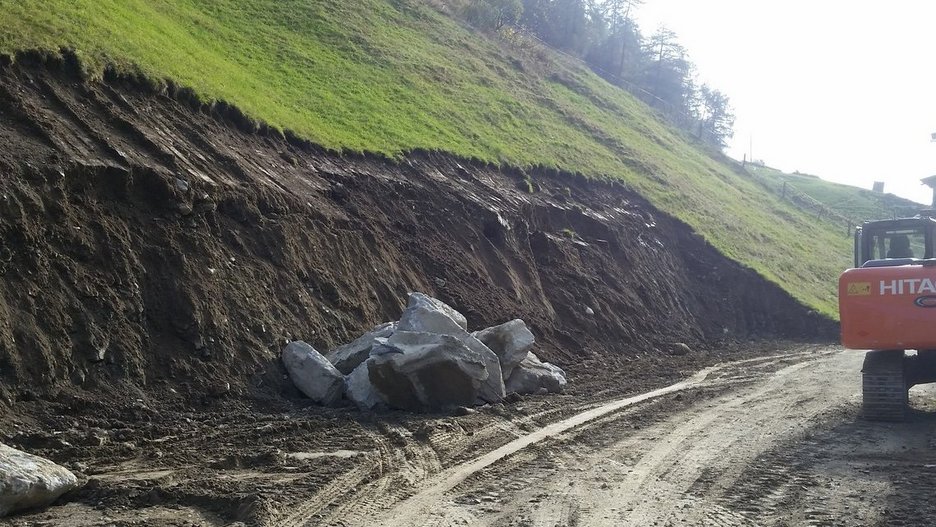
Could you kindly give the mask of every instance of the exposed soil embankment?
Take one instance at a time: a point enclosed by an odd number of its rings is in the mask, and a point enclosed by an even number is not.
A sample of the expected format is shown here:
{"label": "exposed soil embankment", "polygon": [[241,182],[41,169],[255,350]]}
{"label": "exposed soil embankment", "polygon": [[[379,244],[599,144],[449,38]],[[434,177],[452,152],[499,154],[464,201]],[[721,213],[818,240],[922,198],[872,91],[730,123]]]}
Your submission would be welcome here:
{"label": "exposed soil embankment", "polygon": [[420,290],[435,295],[465,313],[472,329],[523,317],[537,335],[540,355],[569,369],[572,379],[596,368],[609,375],[653,376],[668,368],[674,341],[702,350],[726,339],[823,339],[832,335],[835,327],[753,272],[727,259],[687,228],[621,187],[543,170],[505,170],[433,154],[411,155],[399,163],[365,156],[340,156],[268,133],[248,133],[229,108],[211,107],[145,90],[124,81],[89,84],[53,67],[9,65],[0,70],[0,388],[9,401],[75,388],[95,390],[171,387],[182,394],[202,395],[225,391],[278,393],[286,389],[276,357],[287,340],[303,339],[324,351],[400,314],[407,290]]}

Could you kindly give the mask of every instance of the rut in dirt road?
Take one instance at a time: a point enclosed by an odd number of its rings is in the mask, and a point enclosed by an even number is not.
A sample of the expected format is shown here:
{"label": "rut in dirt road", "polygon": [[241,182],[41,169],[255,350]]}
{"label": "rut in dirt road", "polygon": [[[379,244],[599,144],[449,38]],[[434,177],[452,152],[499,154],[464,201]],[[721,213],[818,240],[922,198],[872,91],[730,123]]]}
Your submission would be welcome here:
{"label": "rut in dirt road", "polygon": [[[754,361],[687,383],[685,393],[663,397],[589,421],[539,444],[488,463],[482,457],[428,480],[421,490],[368,524],[535,526],[582,525],[714,525],[725,526],[770,525],[856,525],[887,524],[888,519],[900,518],[903,524],[927,525],[925,518],[913,516],[914,501],[896,494],[909,492],[908,481],[916,481],[919,493],[932,492],[933,484],[923,485],[911,475],[923,465],[902,471],[883,461],[889,453],[928,448],[933,441],[933,421],[925,415],[900,428],[858,420],[860,352],[826,352],[779,363],[775,360]],[[880,477],[882,463],[891,468],[888,477]],[[333,523],[348,525],[347,518],[331,517]]]}

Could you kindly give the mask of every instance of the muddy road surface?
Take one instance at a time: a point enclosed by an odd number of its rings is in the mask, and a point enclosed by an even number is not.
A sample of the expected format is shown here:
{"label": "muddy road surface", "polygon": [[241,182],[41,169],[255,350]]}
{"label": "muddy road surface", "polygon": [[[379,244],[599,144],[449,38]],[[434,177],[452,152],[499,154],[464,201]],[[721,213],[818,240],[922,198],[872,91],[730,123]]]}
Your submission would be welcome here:
{"label": "muddy road surface", "polygon": [[617,393],[520,398],[457,415],[357,414],[348,410],[294,409],[287,405],[219,406],[214,415],[166,411],[120,429],[121,435],[81,432],[115,427],[110,417],[69,416],[66,409],[43,418],[48,435],[24,420],[11,443],[55,458],[81,473],[86,486],[53,507],[0,520],[0,525],[29,526],[344,526],[573,526],[934,525],[936,508],[936,390],[923,386],[911,390],[913,409],[909,422],[897,424],[869,423],[860,418],[860,353],[811,347],[740,358],[685,374],[673,384],[639,389],[625,382]]}
{"label": "muddy road surface", "polygon": [[424,482],[414,494],[385,509],[386,495],[373,495],[320,520],[327,525],[488,525],[492,526],[651,525],[932,525],[936,518],[932,505],[936,481],[936,414],[926,412],[933,409],[934,389],[913,389],[915,412],[907,424],[868,423],[859,418],[861,353],[830,350],[814,354],[744,361],[704,370],[689,380],[660,391],[600,405],[511,442],[500,449],[445,470]]}

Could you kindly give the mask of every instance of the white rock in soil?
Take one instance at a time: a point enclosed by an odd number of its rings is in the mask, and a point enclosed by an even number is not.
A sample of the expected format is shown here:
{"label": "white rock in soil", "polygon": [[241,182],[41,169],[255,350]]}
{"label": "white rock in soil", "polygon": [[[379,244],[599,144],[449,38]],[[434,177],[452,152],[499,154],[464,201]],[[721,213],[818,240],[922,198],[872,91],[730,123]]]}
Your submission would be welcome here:
{"label": "white rock in soil", "polygon": [[377,343],[381,343],[376,339],[386,339],[396,330],[396,322],[389,322],[376,326],[371,330],[349,343],[336,348],[326,354],[326,358],[343,374],[348,375],[368,358],[372,347]]}
{"label": "white rock in soil", "polygon": [[508,393],[513,392],[520,394],[530,394],[541,393],[541,388],[550,393],[561,393],[567,383],[565,372],[559,367],[549,363],[540,361],[534,353],[530,352],[524,360],[513,370],[506,383],[506,389]]}
{"label": "white rock in soil", "polygon": [[409,295],[407,307],[401,316],[397,329],[401,331],[426,332],[430,333],[449,334],[453,331],[453,325],[467,332],[467,321],[463,315],[443,302],[422,293],[414,292]]}
{"label": "white rock in soil", "polygon": [[535,339],[532,333],[521,319],[517,319],[479,331],[472,334],[493,351],[499,360],[504,379],[508,379],[514,368],[522,362],[534,345]]}
{"label": "white rock in soil", "polygon": [[68,470],[46,459],[26,453],[0,443],[0,517],[16,510],[48,506],[63,494],[77,487],[77,477]]}
{"label": "white rock in soil", "polygon": [[352,371],[346,378],[346,397],[353,402],[359,409],[371,411],[378,409],[386,404],[374,387],[370,380],[368,363],[365,361]]}
{"label": "white rock in soil", "polygon": [[338,403],[342,396],[345,388],[345,378],[329,361],[310,345],[301,341],[290,342],[283,350],[282,358],[290,377],[297,388],[312,400],[323,405],[332,406]]}
{"label": "white rock in soil", "polygon": [[446,409],[474,404],[488,375],[485,360],[458,338],[448,335],[420,332],[397,331],[388,340],[386,344],[375,347],[366,363],[369,367],[370,380],[374,388],[388,405],[394,408],[415,411]]}

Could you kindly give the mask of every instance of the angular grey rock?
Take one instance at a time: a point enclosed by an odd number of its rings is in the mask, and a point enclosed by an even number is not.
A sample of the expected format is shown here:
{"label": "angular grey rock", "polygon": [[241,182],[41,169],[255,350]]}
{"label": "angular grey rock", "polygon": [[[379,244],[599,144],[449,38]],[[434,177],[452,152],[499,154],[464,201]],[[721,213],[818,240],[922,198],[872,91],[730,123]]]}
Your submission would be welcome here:
{"label": "angular grey rock", "polygon": [[496,354],[499,359],[504,379],[508,379],[514,368],[522,362],[532,348],[535,342],[534,336],[521,319],[516,319],[508,322],[479,331],[472,334]]}
{"label": "angular grey rock", "polygon": [[[411,293],[408,307],[403,313],[397,327],[397,331],[419,332],[451,336],[460,340],[470,349],[479,355],[485,363],[488,375],[479,392],[481,401],[493,403],[501,401],[506,394],[500,363],[495,353],[477,339],[467,332],[464,317],[440,301],[419,293]],[[455,315],[459,321],[452,318]]]}
{"label": "angular grey rock", "polygon": [[345,388],[345,380],[343,375],[323,356],[310,345],[301,341],[295,341],[288,344],[283,350],[282,359],[291,378],[296,387],[312,400],[323,405],[332,406],[338,403],[342,396]]}
{"label": "angular grey rock", "polygon": [[453,326],[459,328],[463,331],[467,331],[467,322],[464,316],[443,302],[422,293],[414,292],[409,295],[408,304],[400,319],[397,329],[401,331],[426,332],[430,333],[449,334],[453,331]]}
{"label": "angular grey rock", "polygon": [[385,401],[381,398],[379,393],[375,389],[370,380],[369,366],[366,361],[353,370],[346,378],[346,388],[345,395],[350,400],[360,409],[370,411],[376,410],[386,405]]}
{"label": "angular grey rock", "polygon": [[377,326],[348,344],[342,345],[327,353],[326,357],[343,375],[348,375],[367,359],[373,346],[380,342],[375,339],[387,338],[395,331],[397,322],[389,322]]}
{"label": "angular grey rock", "polygon": [[77,477],[68,470],[46,459],[26,453],[0,443],[0,517],[19,509],[42,507],[48,505],[65,493],[77,487]]}
{"label": "angular grey rock", "polygon": [[470,349],[479,355],[484,362],[488,375],[487,379],[482,384],[479,391],[479,398],[482,402],[491,403],[497,403],[502,401],[506,395],[506,389],[501,364],[496,354],[479,340],[466,332],[462,332],[462,335],[453,335],[460,340]]}
{"label": "angular grey rock", "polygon": [[559,367],[549,363],[542,362],[534,353],[530,352],[527,356],[512,372],[506,383],[506,391],[522,394],[534,394],[543,389],[550,393],[561,393],[567,383],[565,372]]}
{"label": "angular grey rock", "polygon": [[420,411],[451,408],[472,405],[478,397],[483,383],[489,377],[484,359],[458,338],[448,335],[420,332],[396,331],[386,343],[375,347],[366,363],[369,367],[370,381],[382,399],[391,407],[405,410]]}

